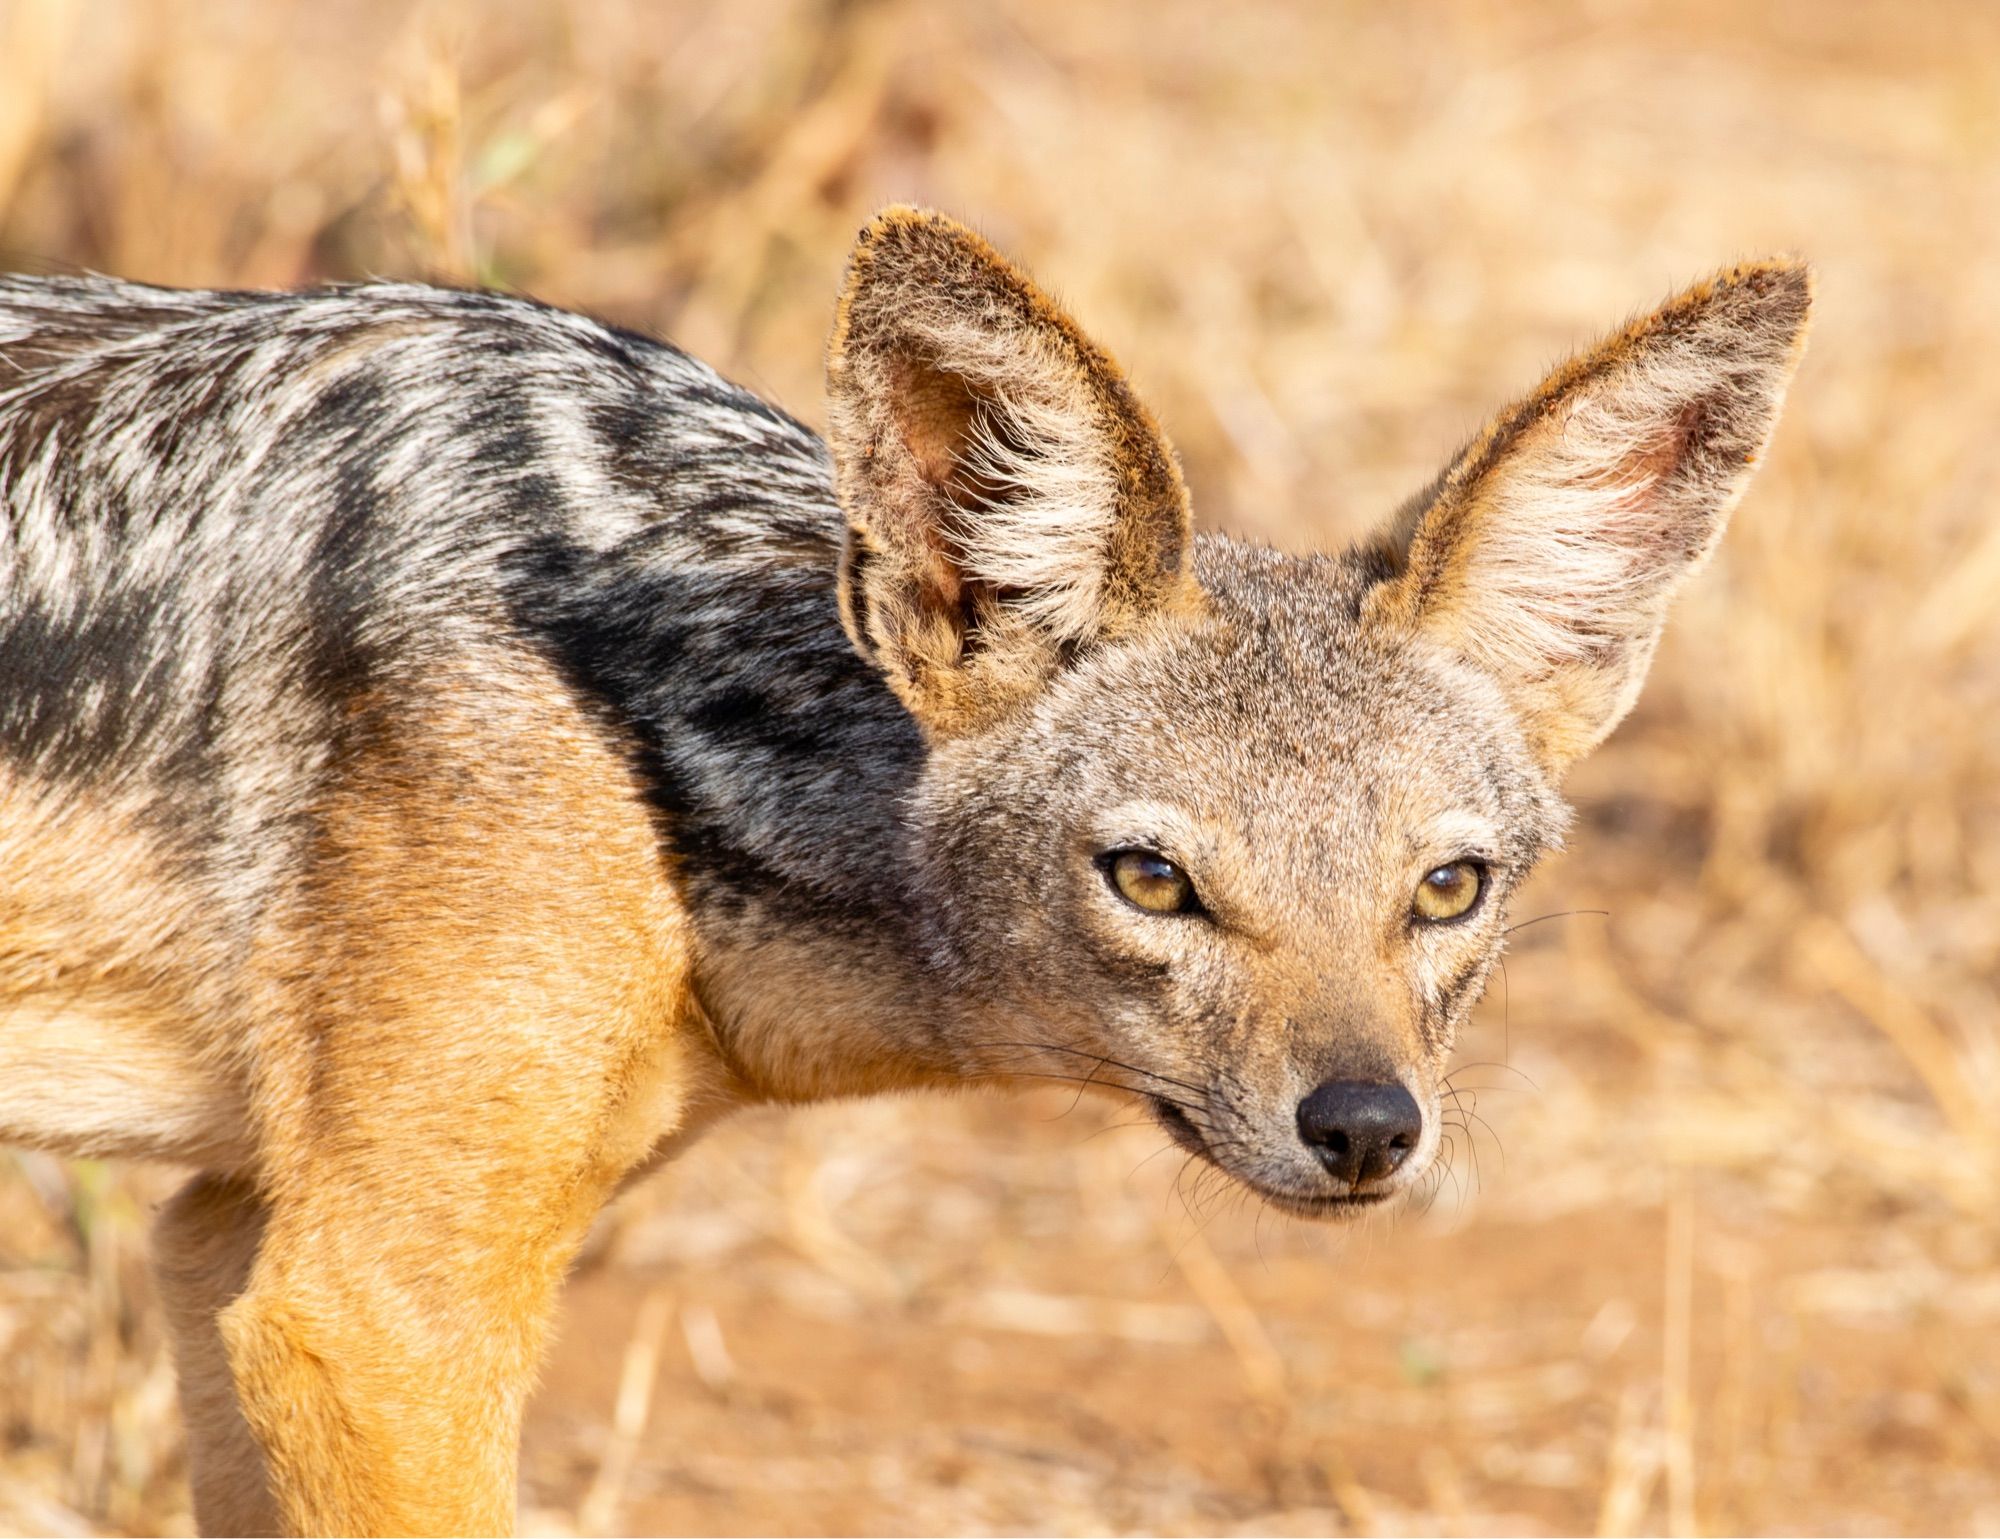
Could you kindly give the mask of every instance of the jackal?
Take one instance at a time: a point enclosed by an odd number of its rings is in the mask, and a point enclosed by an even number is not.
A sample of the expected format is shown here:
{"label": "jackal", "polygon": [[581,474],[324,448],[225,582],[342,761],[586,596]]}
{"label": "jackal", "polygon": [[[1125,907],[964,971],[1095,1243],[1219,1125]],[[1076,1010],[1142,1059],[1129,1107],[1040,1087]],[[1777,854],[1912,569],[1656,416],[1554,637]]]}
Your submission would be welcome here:
{"label": "jackal", "polygon": [[859,234],[828,353],[829,442],[667,345],[520,299],[386,282],[297,294],[177,292],[94,278],[0,282],[0,1139],[78,1155],[169,1159],[200,1171],[160,1217],[155,1262],[175,1334],[198,1518],[210,1530],[403,1533],[508,1529],[521,1410],[560,1277],[603,1201],[732,1107],[982,1079],[1071,1078],[1139,1099],[1172,1139],[1290,1213],[1345,1217],[1409,1190],[1438,1148],[1440,1066],[1500,950],[1507,898],[1565,826],[1558,782],[1631,706],[1673,593],[1710,553],[1772,430],[1808,321],[1808,272],[1783,260],[1726,269],[1563,367],[1484,430],[1374,538],[1341,556],[1291,556],[1195,532],[1176,455],[1116,364],[1016,267],[944,216],[892,208]]}

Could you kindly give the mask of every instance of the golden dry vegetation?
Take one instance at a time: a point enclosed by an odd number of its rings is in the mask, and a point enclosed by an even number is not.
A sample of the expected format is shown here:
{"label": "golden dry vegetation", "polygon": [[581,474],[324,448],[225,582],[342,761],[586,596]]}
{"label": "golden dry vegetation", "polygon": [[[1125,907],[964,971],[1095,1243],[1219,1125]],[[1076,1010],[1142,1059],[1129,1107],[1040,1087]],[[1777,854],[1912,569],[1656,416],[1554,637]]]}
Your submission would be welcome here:
{"label": "golden dry vegetation", "polygon": [[[1463,1052],[1465,1113],[1450,1174],[1429,1210],[1338,1235],[1258,1213],[1185,1172],[1129,1114],[1064,1098],[897,1101],[743,1118],[625,1203],[582,1264],[526,1443],[524,1517],[539,1531],[2000,1531],[2000,420],[2000,9],[1964,3],[1312,3],[710,4],[0,0],[0,258],[18,270],[99,269],[173,284],[284,285],[381,273],[503,284],[670,336],[812,420],[831,291],[850,233],[874,204],[912,198],[960,211],[1037,269],[1130,366],[1180,444],[1203,518],[1289,544],[1344,541],[1418,483],[1484,412],[1589,333],[1729,258],[1794,248],[1819,266],[1821,322],[1777,444],[1716,564],[1682,605],[1639,713],[1577,777],[1574,851],[1541,873],[1517,918],[1582,910],[1523,930]],[[142,1268],[147,1217],[174,1175],[0,1154],[0,1529],[57,1534],[188,1527],[171,1374]]]}

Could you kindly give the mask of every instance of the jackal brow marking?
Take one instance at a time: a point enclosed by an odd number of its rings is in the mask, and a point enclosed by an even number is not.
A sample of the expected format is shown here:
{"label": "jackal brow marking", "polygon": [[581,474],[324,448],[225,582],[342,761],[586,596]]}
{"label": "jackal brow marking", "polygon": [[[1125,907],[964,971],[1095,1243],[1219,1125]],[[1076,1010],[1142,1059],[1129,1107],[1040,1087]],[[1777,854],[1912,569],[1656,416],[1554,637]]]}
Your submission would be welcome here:
{"label": "jackal brow marking", "polygon": [[1672,595],[1712,549],[1775,423],[1810,306],[1805,270],[1780,261],[1721,272],[1567,366],[1494,422],[1373,540],[1346,555],[1295,557],[1196,534],[1173,450],[1115,362],[1013,265],[941,215],[894,209],[861,232],[833,320],[827,442],[667,345],[518,299],[387,283],[293,295],[166,292],[102,279],[0,281],[0,1137],[73,1153],[180,1159],[203,1172],[162,1215],[156,1262],[176,1340],[199,1520],[218,1531],[465,1532],[509,1527],[520,1412],[561,1272],[605,1197],[737,1105],[997,1078],[1050,1078],[1136,1097],[1180,1148],[1292,1213],[1341,1216],[1423,1185],[1441,1144],[1451,1037],[1500,955],[1508,896],[1565,826],[1560,778],[1631,706]]}

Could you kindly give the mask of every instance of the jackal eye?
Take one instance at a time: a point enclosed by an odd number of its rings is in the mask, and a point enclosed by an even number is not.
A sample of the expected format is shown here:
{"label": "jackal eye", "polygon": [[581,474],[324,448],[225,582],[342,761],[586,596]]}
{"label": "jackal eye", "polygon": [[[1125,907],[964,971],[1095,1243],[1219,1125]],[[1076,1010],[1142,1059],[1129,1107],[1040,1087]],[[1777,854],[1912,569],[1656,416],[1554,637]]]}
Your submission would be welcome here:
{"label": "jackal eye", "polygon": [[1122,897],[1140,909],[1156,915],[1200,911],[1191,878],[1175,863],[1152,851],[1128,849],[1109,853],[1103,861],[1112,885]]}
{"label": "jackal eye", "polygon": [[1439,866],[1426,873],[1417,887],[1412,904],[1414,914],[1419,920],[1435,923],[1463,919],[1477,906],[1485,885],[1485,869],[1475,861],[1461,860]]}

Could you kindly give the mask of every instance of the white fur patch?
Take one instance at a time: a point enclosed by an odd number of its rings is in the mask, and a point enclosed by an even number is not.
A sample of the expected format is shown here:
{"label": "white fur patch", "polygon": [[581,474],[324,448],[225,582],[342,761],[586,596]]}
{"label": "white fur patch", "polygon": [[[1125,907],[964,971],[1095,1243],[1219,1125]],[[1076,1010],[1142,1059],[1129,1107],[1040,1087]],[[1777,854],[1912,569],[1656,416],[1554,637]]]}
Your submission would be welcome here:
{"label": "white fur patch", "polygon": [[1058,640],[1081,640],[1101,624],[1110,540],[1117,522],[1117,484],[1097,400],[1076,375],[1075,365],[1046,340],[1021,327],[994,327],[960,316],[926,315],[916,327],[942,366],[967,381],[980,399],[959,464],[991,496],[957,503],[961,521],[948,538],[969,576],[1010,591],[1010,607],[1021,619]]}

